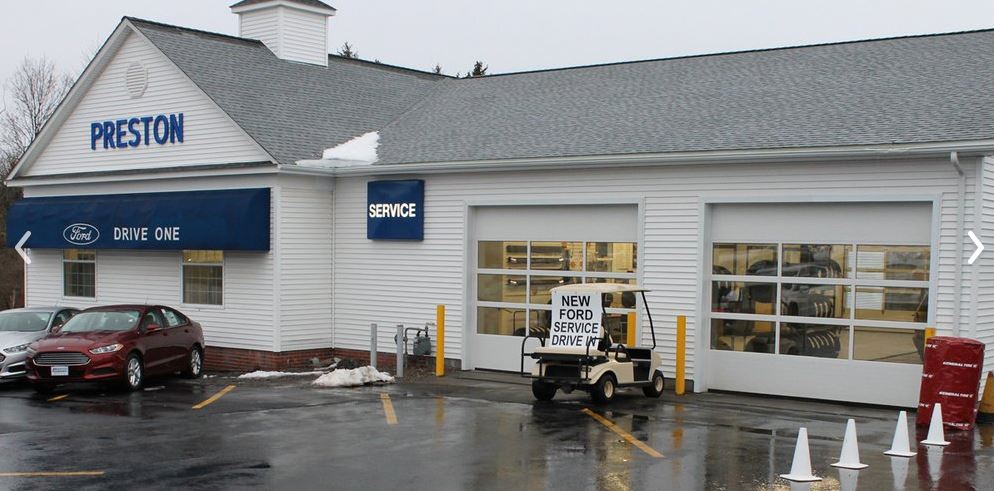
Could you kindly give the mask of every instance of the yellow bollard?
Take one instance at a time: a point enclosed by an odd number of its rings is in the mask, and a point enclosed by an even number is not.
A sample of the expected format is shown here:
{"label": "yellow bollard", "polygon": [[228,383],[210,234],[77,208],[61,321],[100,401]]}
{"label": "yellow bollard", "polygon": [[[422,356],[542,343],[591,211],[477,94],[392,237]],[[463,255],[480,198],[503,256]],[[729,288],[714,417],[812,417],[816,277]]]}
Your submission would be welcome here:
{"label": "yellow bollard", "polygon": [[686,328],[686,316],[677,316],[676,352],[676,378],[675,391],[677,395],[683,395],[685,392],[685,374]]}
{"label": "yellow bollard", "polygon": [[636,314],[633,312],[629,312],[627,315],[627,325],[626,342],[627,346],[631,347],[636,346]]}
{"label": "yellow bollard", "polygon": [[925,330],[924,339],[924,343],[927,343],[928,339],[934,336],[936,332],[936,328],[932,327],[927,327]]}
{"label": "yellow bollard", "polygon": [[444,355],[444,333],[445,311],[445,305],[438,305],[436,313],[437,343],[435,373],[437,377],[442,377],[445,373],[445,369],[444,364],[445,360]]}

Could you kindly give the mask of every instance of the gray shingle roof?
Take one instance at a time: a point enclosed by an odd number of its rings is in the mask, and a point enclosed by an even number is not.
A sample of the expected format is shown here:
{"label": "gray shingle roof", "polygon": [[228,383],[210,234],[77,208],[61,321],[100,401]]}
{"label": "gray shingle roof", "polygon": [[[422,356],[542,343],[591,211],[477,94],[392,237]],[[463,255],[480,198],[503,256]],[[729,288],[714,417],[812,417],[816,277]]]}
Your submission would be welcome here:
{"label": "gray shingle roof", "polygon": [[134,24],[282,164],[319,157],[322,150],[368,131],[380,130],[380,163],[437,162],[596,155],[788,148],[958,141],[994,138],[994,31],[989,30],[667,59],[460,79],[452,79],[388,66],[331,57],[328,68],[279,60],[262,43],[132,19]]}
{"label": "gray shingle roof", "polygon": [[[335,8],[319,0],[289,0],[290,2],[317,8],[335,10]],[[263,3],[272,0],[243,0],[230,6],[229,8],[234,8]]]}
{"label": "gray shingle roof", "polygon": [[994,31],[973,32],[715,55],[514,74],[443,82],[446,87],[381,131],[380,163],[442,162],[541,157],[811,147],[951,141],[994,138]]}
{"label": "gray shingle roof", "polygon": [[423,98],[438,84],[439,76],[331,56],[327,67],[280,60],[261,42],[164,25],[137,19],[128,20],[182,70],[238,124],[280,163],[291,164],[298,160],[319,158],[323,149],[339,144],[363,133],[380,129]]}

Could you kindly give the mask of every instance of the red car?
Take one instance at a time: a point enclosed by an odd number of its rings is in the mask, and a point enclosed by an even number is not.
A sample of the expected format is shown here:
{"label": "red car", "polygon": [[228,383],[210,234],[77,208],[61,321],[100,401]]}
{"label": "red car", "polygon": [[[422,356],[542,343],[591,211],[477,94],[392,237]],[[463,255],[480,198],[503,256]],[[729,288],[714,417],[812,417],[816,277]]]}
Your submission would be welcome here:
{"label": "red car", "polygon": [[147,375],[170,374],[180,371],[187,377],[196,378],[202,375],[204,339],[201,326],[176,310],[165,306],[131,305],[119,305],[92,308],[82,311],[53,333],[29,346],[26,373],[27,378],[39,392],[51,392],[57,384],[76,382],[120,382],[130,391],[140,391]]}

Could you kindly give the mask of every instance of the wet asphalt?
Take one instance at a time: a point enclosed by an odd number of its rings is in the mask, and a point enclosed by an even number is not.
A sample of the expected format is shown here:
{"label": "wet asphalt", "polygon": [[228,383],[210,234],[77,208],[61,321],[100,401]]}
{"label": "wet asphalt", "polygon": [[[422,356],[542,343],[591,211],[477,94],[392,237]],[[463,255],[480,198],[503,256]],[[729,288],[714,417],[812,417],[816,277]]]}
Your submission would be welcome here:
{"label": "wet asphalt", "polygon": [[[637,390],[622,392],[610,406],[592,404],[584,393],[559,394],[551,404],[534,402],[528,386],[515,377],[477,372],[390,385],[345,389],[319,389],[309,386],[310,377],[252,382],[221,376],[192,381],[168,378],[150,380],[148,390],[133,394],[91,386],[69,386],[49,396],[37,395],[26,385],[0,385],[0,489],[370,489],[604,489],[730,489],[909,489],[994,489],[994,426],[981,427],[971,432],[947,432],[948,448],[919,449],[918,455],[909,459],[887,457],[898,411],[892,409],[715,393],[678,397],[668,391],[659,399],[647,399]],[[811,484],[792,484],[776,477],[790,469],[798,427],[808,427],[812,468],[824,480]],[[861,460],[870,466],[859,472],[830,467],[839,457],[846,420],[851,417],[857,420]],[[236,387],[201,409],[192,408],[231,384]],[[924,439],[926,429],[910,427],[913,441]]]}

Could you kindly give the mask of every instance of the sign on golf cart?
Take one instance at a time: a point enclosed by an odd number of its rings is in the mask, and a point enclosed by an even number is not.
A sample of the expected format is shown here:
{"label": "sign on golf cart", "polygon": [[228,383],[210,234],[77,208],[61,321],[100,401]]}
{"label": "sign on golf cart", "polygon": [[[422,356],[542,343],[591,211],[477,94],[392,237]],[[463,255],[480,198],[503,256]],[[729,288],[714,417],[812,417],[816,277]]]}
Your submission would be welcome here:
{"label": "sign on golf cart", "polygon": [[551,347],[575,347],[584,348],[589,345],[596,346],[601,335],[602,312],[602,298],[600,293],[570,293],[553,292],[553,313],[549,339]]}

